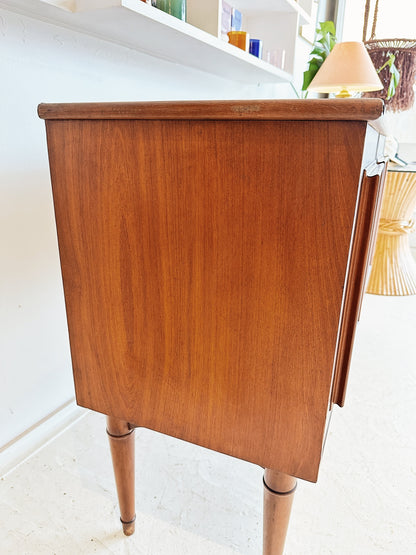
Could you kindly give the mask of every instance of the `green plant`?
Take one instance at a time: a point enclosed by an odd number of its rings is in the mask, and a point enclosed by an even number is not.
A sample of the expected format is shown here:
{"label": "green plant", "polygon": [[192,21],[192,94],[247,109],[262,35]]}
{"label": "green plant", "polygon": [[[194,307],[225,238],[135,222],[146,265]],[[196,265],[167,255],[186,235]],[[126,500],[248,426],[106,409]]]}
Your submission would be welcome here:
{"label": "green plant", "polygon": [[377,73],[380,73],[384,68],[388,67],[390,74],[390,80],[386,98],[386,100],[390,100],[394,95],[399,82],[400,77],[400,73],[395,65],[395,55],[391,53],[388,53],[388,58],[386,62],[378,69],[377,68]]}
{"label": "green plant", "polygon": [[313,44],[313,49],[310,54],[311,57],[309,61],[307,70],[304,72],[303,77],[302,91],[306,91],[309,85],[323,63],[337,42],[335,24],[331,21],[327,21],[321,22],[316,30],[315,40]]}

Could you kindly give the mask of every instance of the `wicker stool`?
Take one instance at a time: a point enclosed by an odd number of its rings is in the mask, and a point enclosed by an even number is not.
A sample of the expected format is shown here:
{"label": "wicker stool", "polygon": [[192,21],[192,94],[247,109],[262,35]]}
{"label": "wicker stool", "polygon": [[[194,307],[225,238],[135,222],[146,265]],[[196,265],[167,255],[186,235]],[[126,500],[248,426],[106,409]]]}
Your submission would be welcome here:
{"label": "wicker stool", "polygon": [[408,234],[415,230],[415,222],[411,219],[416,205],[416,169],[413,165],[411,172],[408,168],[395,169],[389,168],[385,185],[381,209],[381,215],[372,267],[367,289],[368,293],[383,295],[416,295],[416,263],[410,251]]}

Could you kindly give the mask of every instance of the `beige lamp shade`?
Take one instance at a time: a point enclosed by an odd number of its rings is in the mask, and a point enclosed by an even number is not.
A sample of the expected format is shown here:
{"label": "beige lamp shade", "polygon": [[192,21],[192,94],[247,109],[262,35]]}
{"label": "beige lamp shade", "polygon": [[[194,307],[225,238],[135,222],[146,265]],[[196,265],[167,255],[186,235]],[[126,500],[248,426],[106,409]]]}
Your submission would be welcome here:
{"label": "beige lamp shade", "polygon": [[336,96],[341,97],[346,97],[351,96],[350,92],[363,92],[381,90],[383,86],[378,76],[367,50],[362,42],[345,42],[336,44],[308,87],[309,91],[325,93],[337,93]]}

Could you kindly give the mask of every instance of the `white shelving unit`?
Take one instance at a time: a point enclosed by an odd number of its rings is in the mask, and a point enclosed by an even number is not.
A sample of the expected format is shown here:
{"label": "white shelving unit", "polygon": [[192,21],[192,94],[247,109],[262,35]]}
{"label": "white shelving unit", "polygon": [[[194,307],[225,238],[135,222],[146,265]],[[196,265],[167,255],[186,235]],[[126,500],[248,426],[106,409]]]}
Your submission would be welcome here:
{"label": "white shelving unit", "polygon": [[265,49],[285,49],[286,55],[285,71],[253,56],[224,41],[220,35],[221,0],[188,0],[188,22],[181,21],[139,0],[0,0],[0,6],[55,24],[107,40],[174,63],[191,67],[242,83],[274,83],[291,81],[299,26],[310,21],[306,9],[311,0],[261,0],[227,0],[243,13],[244,28],[254,38],[263,38]]}

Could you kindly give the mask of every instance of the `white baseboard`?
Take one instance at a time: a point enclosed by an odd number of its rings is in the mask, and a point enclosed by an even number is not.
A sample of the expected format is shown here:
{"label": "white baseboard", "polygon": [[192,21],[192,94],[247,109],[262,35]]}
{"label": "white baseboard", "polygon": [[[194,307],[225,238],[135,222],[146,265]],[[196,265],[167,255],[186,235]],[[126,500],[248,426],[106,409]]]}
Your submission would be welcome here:
{"label": "white baseboard", "polygon": [[59,408],[0,449],[0,477],[4,476],[10,472],[62,433],[75,422],[87,414],[88,411],[77,406],[74,399],[72,399]]}

